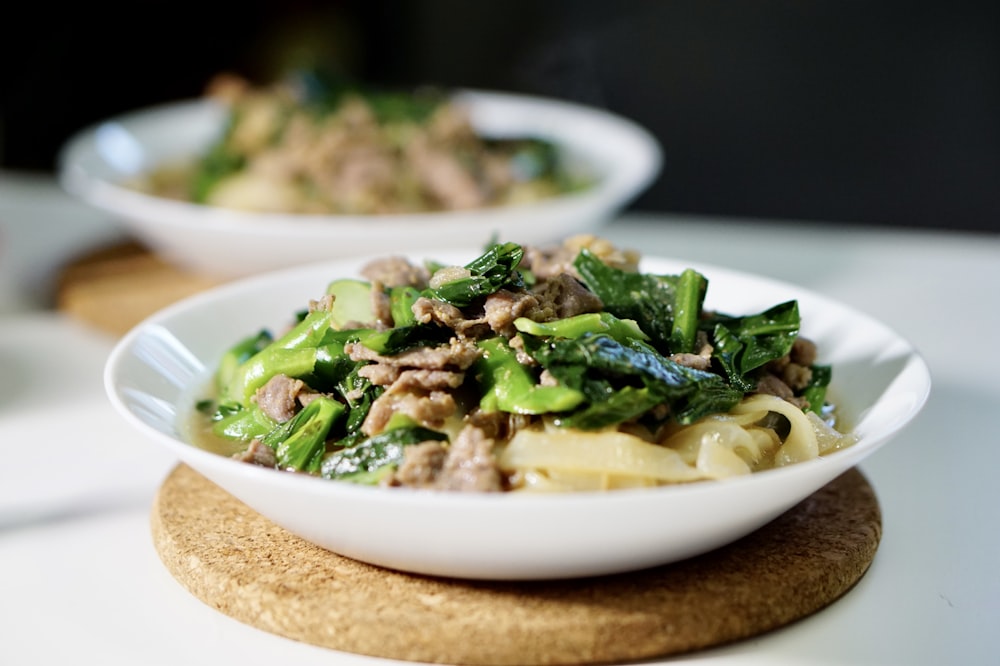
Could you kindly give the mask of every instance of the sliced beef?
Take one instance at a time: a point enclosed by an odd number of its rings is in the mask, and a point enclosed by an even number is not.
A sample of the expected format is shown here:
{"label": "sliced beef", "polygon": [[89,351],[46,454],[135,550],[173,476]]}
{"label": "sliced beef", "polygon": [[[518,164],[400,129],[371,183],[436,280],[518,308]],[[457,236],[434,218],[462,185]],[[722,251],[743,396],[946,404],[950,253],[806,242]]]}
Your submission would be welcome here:
{"label": "sliced beef", "polygon": [[512,337],[516,332],[513,323],[517,318],[525,316],[531,317],[537,310],[539,303],[537,298],[530,293],[522,291],[511,291],[502,289],[486,297],[484,305],[484,314],[483,318],[493,332],[506,337]]}
{"label": "sliced beef", "polygon": [[389,388],[389,392],[404,392],[445,390],[458,388],[464,381],[465,373],[455,371],[420,369],[406,369],[401,371],[399,375]]}
{"label": "sliced beef", "polygon": [[398,379],[403,369],[398,366],[381,363],[371,363],[358,368],[358,375],[366,378],[373,384],[380,386],[389,386]]}
{"label": "sliced beef", "polygon": [[270,447],[255,439],[250,442],[250,443],[245,451],[232,456],[237,460],[266,467],[276,467],[277,463],[277,459],[274,450]]}
{"label": "sliced beef", "polygon": [[388,483],[390,485],[420,488],[430,488],[434,486],[435,481],[442,470],[447,453],[447,448],[438,441],[429,441],[408,446],[403,449],[403,459],[398,468],[394,473]]}
{"label": "sliced beef", "polygon": [[796,391],[800,391],[808,386],[812,380],[812,371],[811,367],[792,362],[788,364],[783,370],[780,376],[781,380],[791,388]]}
{"label": "sliced beef", "polygon": [[604,308],[603,301],[572,275],[564,272],[540,281],[533,291],[539,303],[538,310],[544,316],[536,317],[536,321],[544,321],[565,318],[587,313],[600,312]]}
{"label": "sliced beef", "polygon": [[765,374],[758,381],[755,393],[773,395],[783,399],[792,404],[800,408],[804,408],[808,406],[808,401],[801,397],[795,396],[793,390],[781,379],[777,375]]}
{"label": "sliced beef", "polygon": [[440,427],[457,409],[456,401],[450,392],[462,385],[466,371],[479,356],[479,351],[474,343],[453,339],[448,344],[433,348],[421,348],[391,356],[383,356],[359,344],[348,343],[344,349],[353,361],[373,361],[358,372],[377,385],[388,386],[386,390],[372,405],[362,427],[363,432],[371,436],[382,431],[394,413],[401,412],[428,427]]}
{"label": "sliced beef", "polygon": [[776,375],[768,374],[764,374],[758,381],[754,392],[757,393],[771,395],[787,400],[792,398],[794,394],[791,388]]}
{"label": "sliced beef", "polygon": [[447,419],[456,412],[457,404],[452,394],[442,391],[433,391],[425,395],[401,392],[394,393],[387,390],[373,402],[361,428],[364,434],[371,436],[383,431],[393,414],[402,413],[421,425],[432,429],[442,427]]}
{"label": "sliced beef", "polygon": [[414,303],[411,309],[417,321],[424,324],[435,323],[453,330],[467,318],[458,307],[442,301],[426,297],[419,297]]}
{"label": "sliced beef", "polygon": [[805,366],[810,366],[816,364],[817,354],[817,345],[812,341],[806,338],[798,337],[795,341],[789,354],[790,361],[797,364]]}
{"label": "sliced beef", "polygon": [[335,298],[332,294],[327,294],[316,300],[310,300],[308,304],[308,310],[310,313],[318,311],[329,311],[332,309]]}
{"label": "sliced beef", "polygon": [[493,452],[494,440],[486,436],[481,429],[471,426],[465,426],[451,443],[442,471],[436,482],[436,486],[444,490],[471,492],[486,492],[501,491],[501,477],[496,458]]}
{"label": "sliced beef", "polygon": [[390,356],[383,356],[359,343],[346,343],[345,351],[353,361],[365,360],[397,366],[411,368],[436,369],[452,369],[465,370],[479,357],[479,351],[474,343],[453,338],[448,344],[432,348],[419,348]]}
{"label": "sliced beef", "polygon": [[710,369],[711,365],[711,358],[696,354],[688,353],[671,354],[670,359],[676,363],[693,369],[705,371]]}
{"label": "sliced beef", "polygon": [[504,441],[510,439],[517,431],[528,427],[535,418],[531,415],[494,411],[488,412],[480,410],[477,406],[465,416],[465,422],[480,429],[484,435],[497,441]]}
{"label": "sliced beef", "polygon": [[387,292],[384,284],[376,280],[371,282],[371,301],[372,309],[375,321],[372,322],[377,330],[385,330],[393,327],[394,321],[391,309],[391,300]]}
{"label": "sliced beef", "polygon": [[255,399],[258,405],[265,414],[279,423],[285,422],[292,418],[299,409],[298,395],[306,389],[305,382],[282,374],[274,376],[262,387],[255,392]]}
{"label": "sliced beef", "polygon": [[421,297],[416,300],[411,309],[417,321],[424,324],[434,323],[453,330],[459,338],[473,340],[486,335],[490,330],[488,324],[483,316],[468,317],[460,308],[439,300],[425,297]]}
{"label": "sliced beef", "polygon": [[[815,343],[805,338],[796,338],[789,353],[782,357],[769,362],[764,369],[769,375],[765,389],[757,392],[766,392],[784,397],[784,390],[778,387],[779,393],[773,393],[772,388],[779,385],[776,382],[787,387],[789,392],[794,393],[807,387],[812,380],[812,365],[816,364],[817,350]],[[805,405],[807,401],[801,399],[785,397],[791,402],[798,405]]]}
{"label": "sliced beef", "polygon": [[436,442],[425,442],[405,448],[403,461],[390,480],[390,485],[464,492],[494,492],[502,490],[502,477],[493,451],[494,441],[476,426],[465,426],[449,446]]}
{"label": "sliced beef", "polygon": [[429,276],[427,270],[422,266],[414,264],[404,257],[400,256],[392,256],[373,260],[363,266],[360,272],[362,276],[371,282],[379,282],[388,287],[411,286],[420,289],[426,287]]}
{"label": "sliced beef", "polygon": [[548,278],[564,273],[579,277],[573,263],[580,251],[585,248],[607,264],[618,269],[633,272],[638,270],[639,254],[631,250],[620,250],[607,240],[590,234],[580,234],[566,239],[561,245],[550,247],[541,247],[531,246],[525,247],[525,254],[521,264],[539,278]]}

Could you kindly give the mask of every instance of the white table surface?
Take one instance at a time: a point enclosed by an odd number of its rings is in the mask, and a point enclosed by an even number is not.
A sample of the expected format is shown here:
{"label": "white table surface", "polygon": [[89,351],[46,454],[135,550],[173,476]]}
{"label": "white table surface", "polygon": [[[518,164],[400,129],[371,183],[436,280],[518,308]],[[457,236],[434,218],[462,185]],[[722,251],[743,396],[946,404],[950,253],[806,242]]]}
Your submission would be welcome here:
{"label": "white table surface", "polygon": [[[797,664],[1000,665],[1000,431],[992,420],[1000,411],[1000,296],[1000,236],[952,232],[860,229],[846,225],[630,214],[610,224],[602,235],[645,253],[713,263],[799,283],[877,316],[913,342],[931,366],[934,384],[926,409],[906,431],[863,464],[862,469],[877,492],[883,514],[883,538],[871,568],[854,589],[827,609],[783,629],[726,647],[649,663],[716,665]],[[98,663],[105,666],[145,664],[348,665],[397,663],[303,645],[241,624],[195,599],[162,566],[150,540],[149,510],[156,488],[176,462],[153,445],[145,445],[113,412],[103,393],[101,371],[115,340],[52,311],[49,299],[54,271],[76,253],[123,237],[112,222],[72,201],[46,176],[0,172],[0,543],[0,665]]]}

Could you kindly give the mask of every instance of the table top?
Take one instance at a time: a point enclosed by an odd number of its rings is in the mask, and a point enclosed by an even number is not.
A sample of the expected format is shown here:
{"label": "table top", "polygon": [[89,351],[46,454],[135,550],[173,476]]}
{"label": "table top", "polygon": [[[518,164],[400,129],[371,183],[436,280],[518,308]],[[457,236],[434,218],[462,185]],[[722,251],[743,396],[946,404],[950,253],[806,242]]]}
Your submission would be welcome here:
{"label": "table top", "polygon": [[[880,499],[884,534],[871,568],[854,589],[827,609],[783,629],[732,645],[651,663],[753,664],[995,664],[1000,651],[996,622],[1000,615],[1000,530],[998,526],[1000,450],[991,417],[1000,404],[1000,359],[990,344],[1000,326],[1000,236],[948,231],[862,228],[845,224],[630,213],[611,222],[601,234],[618,244],[656,255],[726,266],[797,283],[874,315],[909,339],[930,364],[934,384],[928,405],[900,437],[873,454],[861,467]],[[160,482],[177,461],[153,445],[145,446],[105,399],[101,369],[116,339],[52,309],[50,294],[58,268],[80,252],[125,238],[114,222],[68,198],[47,175],[0,173],[0,395],[0,545],[0,664],[77,662],[82,654],[98,656],[105,665],[239,663],[249,666],[277,663],[355,665],[396,663],[301,644],[245,626],[195,599],[162,566],[150,538],[149,509]]]}

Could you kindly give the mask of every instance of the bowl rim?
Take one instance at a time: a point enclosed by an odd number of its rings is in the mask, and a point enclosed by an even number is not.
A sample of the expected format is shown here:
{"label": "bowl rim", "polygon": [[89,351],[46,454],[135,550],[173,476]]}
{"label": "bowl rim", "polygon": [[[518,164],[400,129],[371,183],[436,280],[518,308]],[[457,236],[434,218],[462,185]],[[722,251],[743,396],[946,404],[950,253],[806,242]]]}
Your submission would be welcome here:
{"label": "bowl rim", "polygon": [[[568,207],[588,208],[601,204],[618,204],[639,195],[659,176],[663,162],[663,149],[651,132],[633,120],[607,110],[561,99],[473,88],[455,88],[449,91],[452,98],[459,102],[487,108],[491,105],[509,105],[572,117],[615,133],[617,145],[628,143],[629,159],[616,161],[616,168],[602,174],[593,186],[532,202],[474,209],[433,212],[347,215],[283,213],[237,210],[165,198],[130,189],[122,184],[120,179],[111,179],[86,168],[86,157],[97,153],[96,138],[102,128],[160,118],[160,124],[169,124],[171,115],[188,112],[206,115],[223,107],[209,98],[198,98],[170,101],[124,112],[93,123],[73,133],[59,149],[56,160],[57,181],[65,191],[99,208],[111,211],[133,213],[145,209],[160,210],[177,227],[222,232],[249,229],[258,234],[287,235],[312,235],[334,225],[319,224],[335,220],[340,234],[348,226],[371,231],[370,225],[400,223],[445,226],[456,221],[487,224],[527,211],[544,214]],[[567,134],[555,139],[570,150],[585,149],[587,142],[567,141]],[[591,162],[593,156],[582,158]]]}

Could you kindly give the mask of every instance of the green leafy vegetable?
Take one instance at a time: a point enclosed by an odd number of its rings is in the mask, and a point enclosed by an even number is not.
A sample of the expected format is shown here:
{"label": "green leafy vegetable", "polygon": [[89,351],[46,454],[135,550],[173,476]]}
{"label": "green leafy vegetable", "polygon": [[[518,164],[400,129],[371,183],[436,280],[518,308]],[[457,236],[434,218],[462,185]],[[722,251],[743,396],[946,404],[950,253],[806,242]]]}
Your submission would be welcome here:
{"label": "green leafy vegetable", "polygon": [[687,269],[679,276],[662,276],[624,271],[606,264],[585,248],[580,253],[574,263],[584,282],[602,301],[606,311],[620,318],[634,320],[642,330],[648,334],[654,347],[664,353],[693,353],[702,305],[707,287],[707,280],[693,269]]}
{"label": "green leafy vegetable", "polygon": [[372,285],[365,281],[354,279],[340,279],[332,282],[327,286],[326,294],[335,296],[331,312],[331,323],[333,327],[341,329],[351,322],[356,322],[362,324],[373,324],[375,317],[372,299]]}
{"label": "green leafy vegetable", "polygon": [[547,337],[578,338],[587,333],[606,333],[615,339],[621,341],[631,338],[643,340],[649,340],[648,336],[639,328],[635,321],[620,319],[607,312],[589,313],[547,322],[537,322],[523,317],[515,320],[514,325],[517,330],[539,337]]}
{"label": "green leafy vegetable", "polygon": [[[581,391],[592,406],[592,410],[572,414],[560,420],[564,425],[589,429],[602,427],[637,417],[656,404],[667,403],[673,416],[681,424],[690,423],[707,414],[727,411],[742,398],[743,393],[727,385],[721,376],[680,365],[661,355],[649,345],[639,340],[619,341],[605,334],[586,334],[578,339],[552,339],[546,342],[522,335],[527,351],[563,385]],[[599,405],[613,400],[614,409]],[[616,394],[627,388],[626,400]]]}
{"label": "green leafy vegetable", "polygon": [[403,458],[403,448],[426,441],[444,441],[448,437],[443,433],[421,427],[401,427],[385,431],[372,437],[368,438],[353,446],[335,451],[327,455],[320,465],[320,473],[324,478],[356,481],[364,483],[376,482],[382,476],[375,474],[381,470],[386,472],[396,467]]}
{"label": "green leafy vegetable", "polygon": [[247,337],[241,340],[226,351],[221,358],[215,374],[215,382],[218,389],[223,389],[232,382],[239,367],[257,353],[264,349],[273,341],[273,337],[269,331],[262,330],[256,334]]}
{"label": "green leafy vegetable", "polygon": [[799,333],[800,319],[797,301],[787,301],[756,315],[737,317],[717,315],[705,323],[706,327],[713,326],[716,355],[732,384],[745,392],[754,389],[755,381],[748,376],[753,371],[769,362],[787,355]]}
{"label": "green leafy vegetable", "polygon": [[421,295],[421,291],[415,287],[409,286],[399,286],[390,288],[389,292],[390,304],[390,310],[393,320],[394,327],[408,326],[416,322],[415,316],[412,310],[413,305]]}
{"label": "green leafy vegetable", "polygon": [[514,243],[495,244],[483,254],[465,265],[470,274],[428,289],[429,294],[434,298],[459,307],[467,306],[480,297],[487,296],[507,286],[518,288],[523,286],[523,280],[516,270],[524,254],[523,247]]}
{"label": "green leafy vegetable", "polygon": [[334,400],[322,396],[315,398],[291,419],[277,427],[261,439],[262,443],[274,448],[279,467],[283,469],[313,472],[318,471],[325,448],[326,438],[334,423],[344,412],[344,406]]}
{"label": "green leafy vegetable", "polygon": [[434,347],[447,342],[452,335],[451,330],[434,325],[412,324],[406,326],[396,327],[373,333],[361,341],[364,346],[378,353],[385,355],[394,355],[412,349],[420,347]]}
{"label": "green leafy vegetable", "polygon": [[249,406],[255,392],[276,375],[283,374],[296,378],[309,374],[314,368],[317,356],[317,348],[330,328],[331,312],[318,310],[310,313],[287,333],[255,354],[236,369],[224,393],[224,400],[239,403],[245,407]]}
{"label": "green leafy vegetable", "polygon": [[523,414],[534,414],[557,413],[572,409],[584,401],[584,396],[579,390],[560,386],[540,386],[536,377],[519,360],[504,338],[494,337],[477,343],[484,353],[477,362],[475,371],[482,388],[480,407],[485,412],[500,411]]}
{"label": "green leafy vegetable", "polygon": [[261,438],[274,429],[278,424],[255,405],[245,407],[238,405],[220,405],[215,414],[212,431],[216,436],[231,440],[248,441],[257,438]]}
{"label": "green leafy vegetable", "polygon": [[802,395],[808,402],[807,410],[815,413],[819,415],[823,414],[826,403],[826,396],[828,387],[832,377],[832,370],[831,366],[825,365],[813,365],[811,368],[811,378],[809,383],[803,390]]}

